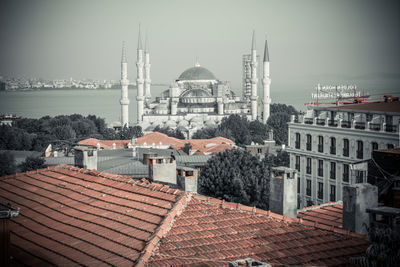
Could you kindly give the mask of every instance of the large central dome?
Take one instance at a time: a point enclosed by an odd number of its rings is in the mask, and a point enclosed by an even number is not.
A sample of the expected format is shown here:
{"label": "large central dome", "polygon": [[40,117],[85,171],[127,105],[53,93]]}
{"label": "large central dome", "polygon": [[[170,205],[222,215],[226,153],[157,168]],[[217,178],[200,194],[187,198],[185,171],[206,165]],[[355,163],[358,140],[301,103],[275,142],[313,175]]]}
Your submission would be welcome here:
{"label": "large central dome", "polygon": [[179,76],[178,80],[217,80],[213,73],[208,70],[205,68],[198,66],[194,67],[193,67],[186,70]]}

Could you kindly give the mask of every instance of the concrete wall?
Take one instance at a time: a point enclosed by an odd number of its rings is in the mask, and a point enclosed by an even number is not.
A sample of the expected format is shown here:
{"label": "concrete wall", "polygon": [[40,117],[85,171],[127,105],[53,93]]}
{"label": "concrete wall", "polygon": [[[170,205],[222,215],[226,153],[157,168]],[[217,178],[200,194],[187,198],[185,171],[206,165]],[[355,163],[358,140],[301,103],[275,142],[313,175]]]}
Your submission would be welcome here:
{"label": "concrete wall", "polygon": [[93,169],[97,170],[97,150],[92,148],[84,147],[75,147],[74,149],[75,153],[74,158],[75,166],[86,169],[90,170]]}
{"label": "concrete wall", "polygon": [[343,191],[343,228],[357,233],[366,234],[367,232],[364,224],[369,227],[369,215],[366,211],[367,208],[373,208],[378,206],[378,189],[377,187],[367,183],[359,184],[344,186]]}
{"label": "concrete wall", "polygon": [[177,185],[176,163],[175,159],[169,158],[165,158],[161,159],[161,163],[158,158],[152,159],[151,160],[150,158],[151,162],[149,165],[149,172],[150,178],[157,182],[163,182]]}
{"label": "concrete wall", "polygon": [[269,203],[269,207],[270,211],[275,212],[273,213],[283,214],[283,179],[278,177],[271,177],[270,182],[270,190]]}

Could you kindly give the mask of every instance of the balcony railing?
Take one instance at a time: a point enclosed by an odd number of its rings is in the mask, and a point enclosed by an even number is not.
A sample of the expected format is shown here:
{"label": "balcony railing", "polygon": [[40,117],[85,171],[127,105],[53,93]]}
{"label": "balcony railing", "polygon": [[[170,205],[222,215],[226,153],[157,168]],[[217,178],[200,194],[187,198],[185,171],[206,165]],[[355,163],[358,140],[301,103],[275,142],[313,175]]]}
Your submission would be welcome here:
{"label": "balcony railing", "polygon": [[330,171],[330,179],[336,179],[336,172],[332,171]]}
{"label": "balcony railing", "polygon": [[318,192],[318,197],[319,199],[323,199],[323,192],[319,191]]}
{"label": "balcony railing", "polygon": [[321,152],[322,154],[323,150],[323,146],[324,145],[320,144],[318,146],[318,152]]}
{"label": "balcony railing", "polygon": [[309,151],[313,150],[312,149],[312,144],[310,143],[306,143],[306,149]]}
{"label": "balcony railing", "polygon": [[295,142],[295,147],[296,149],[300,149],[300,142],[298,141]]}
{"label": "balcony railing", "polygon": [[353,126],[357,129],[365,129],[365,122],[355,122],[355,126]]}
{"label": "balcony railing", "polygon": [[369,125],[369,129],[371,130],[380,131],[381,127],[381,124],[370,123]]}
{"label": "balcony railing", "polygon": [[397,129],[396,125],[394,125],[386,124],[385,129],[386,132],[396,132],[396,127]]}
{"label": "balcony railing", "polygon": [[307,124],[313,124],[313,118],[304,118],[304,123]]}
{"label": "balcony railing", "polygon": [[330,201],[332,202],[336,201],[335,196],[334,194],[330,194]]}
{"label": "balcony railing", "polygon": [[349,121],[342,121],[341,123],[341,127],[344,128],[350,128],[351,126],[351,122]]}
{"label": "balcony railing", "polygon": [[361,150],[360,150],[356,151],[357,160],[358,159],[363,159],[363,151]]}
{"label": "balcony railing", "polygon": [[344,156],[348,157],[349,155],[349,149],[344,148],[343,151],[343,156]]}
{"label": "balcony railing", "polygon": [[309,166],[306,167],[306,172],[307,174],[311,174],[311,167]]}
{"label": "balcony railing", "polygon": [[343,173],[343,182],[349,182],[349,173]]}
{"label": "balcony railing", "polygon": [[328,120],[328,125],[332,127],[337,127],[338,125],[338,121],[336,120]]}
{"label": "balcony railing", "polygon": [[319,168],[318,169],[318,176],[321,176],[322,178],[323,174],[323,169]]}
{"label": "balcony railing", "polygon": [[325,125],[325,119],[316,119],[316,124],[319,125]]}
{"label": "balcony railing", "polygon": [[331,145],[330,150],[330,154],[335,155],[336,155],[336,147],[332,147]]}
{"label": "balcony railing", "polygon": [[306,188],[306,194],[307,196],[311,196],[311,188]]}

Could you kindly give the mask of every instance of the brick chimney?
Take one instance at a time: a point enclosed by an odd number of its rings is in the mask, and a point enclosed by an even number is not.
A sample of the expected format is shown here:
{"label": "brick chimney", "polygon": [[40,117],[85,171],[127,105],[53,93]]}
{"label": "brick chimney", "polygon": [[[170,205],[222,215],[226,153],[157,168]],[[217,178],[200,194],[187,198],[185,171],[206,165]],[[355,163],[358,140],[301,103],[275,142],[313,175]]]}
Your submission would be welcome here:
{"label": "brick chimney", "polygon": [[343,228],[350,231],[362,234],[366,234],[367,232],[366,227],[362,225],[364,224],[369,227],[369,216],[367,210],[378,206],[378,188],[375,186],[368,183],[360,183],[343,187]]}
{"label": "brick chimney", "polygon": [[75,146],[74,149],[75,152],[74,157],[75,166],[86,169],[90,170],[95,169],[96,171],[97,167],[97,148],[93,147],[79,146]]}
{"label": "brick chimney", "polygon": [[285,167],[276,167],[271,169],[270,189],[269,204],[269,208],[272,212],[280,214],[287,217],[296,218],[297,216],[297,170]]}
{"label": "brick chimney", "polygon": [[176,163],[176,162],[173,156],[148,156],[147,160],[149,167],[149,176],[153,181],[158,182],[175,185],[177,184]]}
{"label": "brick chimney", "polygon": [[0,204],[0,266],[4,266],[6,267],[11,266],[10,257],[10,235],[9,222],[10,218],[13,218],[18,216],[19,215],[19,211],[12,208],[10,204],[4,205],[5,204]]}
{"label": "brick chimney", "polygon": [[178,186],[183,190],[189,192],[193,192],[197,193],[198,189],[198,178],[199,170],[198,168],[184,167],[177,167],[177,178]]}

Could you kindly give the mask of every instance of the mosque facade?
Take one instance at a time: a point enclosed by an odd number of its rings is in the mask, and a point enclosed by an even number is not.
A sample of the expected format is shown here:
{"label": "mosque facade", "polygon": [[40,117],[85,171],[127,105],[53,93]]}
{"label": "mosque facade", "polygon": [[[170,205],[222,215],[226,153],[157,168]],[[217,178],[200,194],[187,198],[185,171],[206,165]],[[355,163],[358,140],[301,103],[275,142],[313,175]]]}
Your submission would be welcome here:
{"label": "mosque facade", "polygon": [[[257,70],[259,56],[257,55],[255,35],[253,31],[252,46],[246,77],[249,88],[242,99],[233,92],[228,81],[221,81],[210,71],[196,62],[195,66],[187,69],[163,92],[152,100],[151,91],[150,66],[150,56],[147,46],[147,39],[143,50],[141,36],[139,31],[136,66],[137,74],[137,94],[136,98],[137,104],[137,125],[141,126],[144,131],[152,131],[156,126],[178,129],[184,133],[189,139],[195,131],[207,127],[216,127],[223,118],[233,114],[244,116],[249,120],[259,120],[265,123],[269,116],[270,94],[269,60],[267,40],[265,42],[262,77],[263,96],[261,116],[258,113],[259,97],[256,92],[258,83]],[[126,111],[129,101],[122,85],[121,102],[121,118],[122,124],[126,125],[128,120]],[[126,84],[126,62],[123,49],[121,85]]]}

